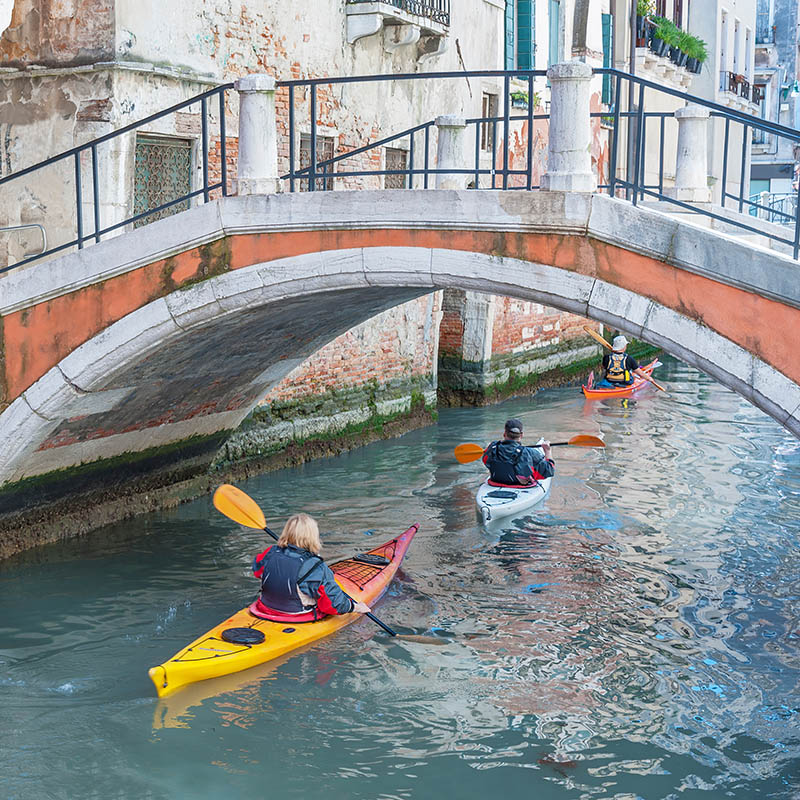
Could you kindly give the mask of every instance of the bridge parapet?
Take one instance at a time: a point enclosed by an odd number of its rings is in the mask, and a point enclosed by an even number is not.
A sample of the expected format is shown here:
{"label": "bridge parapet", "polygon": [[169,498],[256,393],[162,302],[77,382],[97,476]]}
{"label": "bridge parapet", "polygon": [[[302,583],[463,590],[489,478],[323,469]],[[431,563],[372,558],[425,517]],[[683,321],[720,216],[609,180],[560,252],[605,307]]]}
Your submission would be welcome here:
{"label": "bridge parapet", "polygon": [[[749,196],[745,154],[752,131],[800,143],[799,132],[616,70],[590,68],[579,62],[569,62],[544,71],[424,73],[281,81],[253,74],[217,88],[0,180],[0,206],[12,207],[24,181],[41,181],[73,191],[73,233],[57,235],[48,230],[46,252],[12,257],[2,271],[101,242],[166,213],[233,194],[306,191],[378,186],[384,181],[410,188],[532,189],[586,191],[596,190],[637,203],[659,201],[681,212],[691,212],[776,247],[800,254],[800,203],[779,210],[764,207],[759,196]],[[332,154],[321,154],[320,97],[335,88],[355,106],[359,90],[370,83],[396,87],[408,81],[463,81],[471,78],[500,80],[504,86],[502,104],[494,113],[465,119],[463,130],[445,126],[436,109],[412,127],[357,147],[340,147]],[[120,178],[112,174],[125,159],[120,156],[125,138],[192,109],[199,110],[201,139],[197,154],[200,179],[189,192],[137,213],[123,212],[119,197]],[[709,179],[702,127],[724,130],[724,147],[716,207],[708,204]],[[592,89],[601,78],[610,82],[615,100],[612,108],[602,110]],[[537,90],[547,80],[552,88],[549,112],[537,105]],[[383,148],[402,146],[403,164],[383,164]],[[231,138],[226,130],[226,116],[238,105],[239,136]],[[657,110],[658,101],[666,97],[691,105],[676,112]],[[288,119],[276,120],[275,97],[288,112]],[[515,109],[512,95],[527,95],[527,108]],[[311,131],[303,142],[304,163],[298,163],[302,129]],[[51,227],[52,218],[21,221]],[[511,92],[512,83],[527,86],[527,92]],[[774,225],[763,224],[759,217],[766,214]],[[670,148],[677,132],[677,149]],[[236,141],[239,154],[230,150]],[[539,139],[548,141],[543,151]]]}

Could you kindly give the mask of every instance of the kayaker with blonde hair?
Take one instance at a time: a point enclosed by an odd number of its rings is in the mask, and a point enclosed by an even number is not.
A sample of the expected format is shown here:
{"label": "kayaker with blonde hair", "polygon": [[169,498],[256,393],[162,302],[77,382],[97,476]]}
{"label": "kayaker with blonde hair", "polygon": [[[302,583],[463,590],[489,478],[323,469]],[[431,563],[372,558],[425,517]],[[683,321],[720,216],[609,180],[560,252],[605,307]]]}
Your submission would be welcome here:
{"label": "kayaker with blonde hair", "polygon": [[624,335],[617,335],[612,341],[612,350],[604,355],[602,363],[604,371],[604,378],[593,386],[597,388],[628,386],[634,384],[634,375],[656,385],[657,385],[651,376],[639,367],[638,362],[625,351],[629,342]]}
{"label": "kayaker with blonde hair", "polygon": [[255,576],[261,579],[261,593],[250,609],[257,616],[277,621],[297,623],[314,621],[328,615],[370,612],[369,605],[351,599],[336,583],[333,573],[320,556],[322,545],[316,521],[307,514],[299,512],[288,519],[277,542],[255,557],[252,568]]}

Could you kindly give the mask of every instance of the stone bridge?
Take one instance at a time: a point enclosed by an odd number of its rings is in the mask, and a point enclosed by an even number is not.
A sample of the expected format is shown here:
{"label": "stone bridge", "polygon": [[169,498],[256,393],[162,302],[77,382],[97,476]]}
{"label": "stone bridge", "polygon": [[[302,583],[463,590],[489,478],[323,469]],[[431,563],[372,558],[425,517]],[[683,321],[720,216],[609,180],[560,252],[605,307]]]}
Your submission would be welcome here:
{"label": "stone bridge", "polygon": [[[112,497],[139,498],[205,475],[220,447],[268,390],[323,344],[379,312],[436,289],[456,288],[510,296],[573,312],[613,326],[660,347],[708,373],[800,435],[800,361],[797,357],[800,304],[797,260],[676,217],[595,192],[590,160],[589,67],[574,63],[553,67],[548,169],[540,191],[464,190],[462,168],[459,121],[443,117],[438,142],[436,190],[278,193],[273,79],[258,75],[242,80],[241,99],[237,196],[207,203],[71,254],[8,272],[0,278],[0,543],[0,556],[21,548],[15,532],[25,528],[24,545],[33,544],[42,521],[40,542],[55,536],[76,496],[95,506]],[[705,136],[686,136],[679,148],[691,170],[679,165],[676,186],[688,196],[704,187]]]}
{"label": "stone bridge", "polygon": [[225,198],[169,218],[82,251],[8,274],[2,281],[2,387],[4,410],[0,416],[0,514],[13,515],[32,502],[132,482],[144,487],[195,475],[206,469],[219,447],[265,393],[319,346],[380,311],[436,289],[451,287],[512,296],[584,315],[660,347],[708,373],[800,435],[800,361],[797,357],[800,304],[798,263],[785,256],[608,196],[588,193],[432,190],[327,192]]}

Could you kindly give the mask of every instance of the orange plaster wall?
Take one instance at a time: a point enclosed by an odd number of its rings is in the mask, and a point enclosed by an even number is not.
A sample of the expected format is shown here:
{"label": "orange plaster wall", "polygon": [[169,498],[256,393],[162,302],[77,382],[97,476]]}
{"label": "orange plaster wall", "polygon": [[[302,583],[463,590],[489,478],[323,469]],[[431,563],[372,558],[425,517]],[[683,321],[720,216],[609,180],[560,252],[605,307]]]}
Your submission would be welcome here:
{"label": "orange plaster wall", "polygon": [[[228,239],[229,259],[225,268],[236,269],[258,263],[313,252],[377,246],[440,248],[507,256],[546,264],[598,278],[650,298],[689,317],[700,321],[754,354],[800,384],[800,367],[792,332],[800,330],[800,311],[795,309],[602,242],[575,235],[474,231],[385,229],[292,232],[269,234],[242,234]],[[10,315],[4,321],[6,383],[9,403],[72,350],[130,312],[192,280],[205,276],[202,248],[195,249]]]}

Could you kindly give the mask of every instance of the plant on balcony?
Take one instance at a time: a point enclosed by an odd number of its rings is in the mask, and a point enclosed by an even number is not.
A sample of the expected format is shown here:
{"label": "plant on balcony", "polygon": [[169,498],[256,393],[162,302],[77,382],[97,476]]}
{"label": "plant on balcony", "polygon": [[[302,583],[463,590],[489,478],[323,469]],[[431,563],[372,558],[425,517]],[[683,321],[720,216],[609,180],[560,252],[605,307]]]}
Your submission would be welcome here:
{"label": "plant on balcony", "polygon": [[695,74],[699,74],[702,68],[702,64],[708,59],[707,43],[703,40],[696,36],[689,35],[685,50],[687,57],[686,65],[688,70]]}
{"label": "plant on balcony", "polygon": [[649,18],[654,12],[653,0],[637,0],[636,12],[637,16],[637,28],[637,47],[647,46],[651,37],[652,27],[650,23]]}
{"label": "plant on balcony", "polygon": [[670,21],[662,17],[653,17],[654,27],[650,47],[653,52],[659,56],[663,56],[669,47],[677,43],[677,27]]}
{"label": "plant on balcony", "polygon": [[[527,109],[529,106],[529,95],[527,91],[521,90],[510,91],[511,106],[516,108]],[[539,107],[541,100],[538,93],[534,92],[532,97],[533,109]]]}

